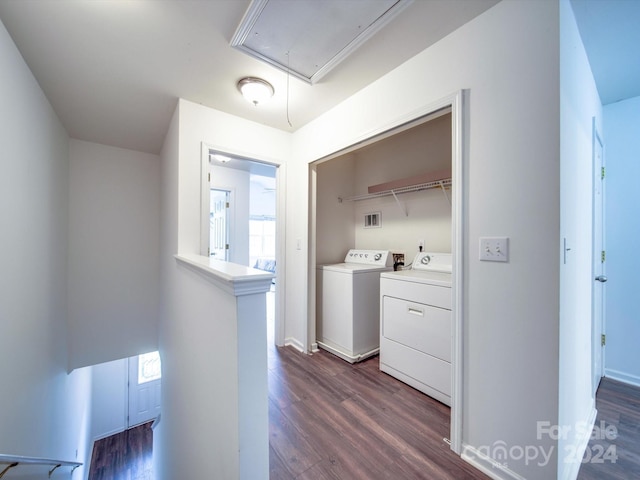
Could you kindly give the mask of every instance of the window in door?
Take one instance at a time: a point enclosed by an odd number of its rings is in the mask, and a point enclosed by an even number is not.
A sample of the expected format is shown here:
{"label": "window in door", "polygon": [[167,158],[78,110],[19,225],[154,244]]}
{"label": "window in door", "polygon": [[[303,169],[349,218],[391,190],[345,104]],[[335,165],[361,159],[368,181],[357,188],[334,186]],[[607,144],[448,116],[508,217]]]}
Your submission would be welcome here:
{"label": "window in door", "polygon": [[161,364],[159,352],[156,351],[138,356],[138,384],[143,384],[152,381],[161,379]]}

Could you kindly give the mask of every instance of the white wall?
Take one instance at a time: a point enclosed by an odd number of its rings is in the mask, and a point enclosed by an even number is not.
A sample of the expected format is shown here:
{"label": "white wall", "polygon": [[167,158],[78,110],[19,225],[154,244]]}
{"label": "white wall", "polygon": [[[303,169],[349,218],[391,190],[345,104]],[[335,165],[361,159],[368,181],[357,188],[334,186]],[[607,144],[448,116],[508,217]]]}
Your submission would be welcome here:
{"label": "white wall", "polygon": [[[426,251],[437,252],[451,252],[451,206],[450,201],[440,189],[430,189],[423,191],[398,195],[400,206],[395,200],[393,196],[388,196],[356,202],[355,207],[355,231],[356,237],[355,244],[356,248],[390,250],[395,253],[403,253],[405,257],[405,265],[409,264],[419,250],[419,242],[424,241]],[[373,212],[381,212],[381,228],[364,228],[364,215]],[[451,192],[447,190],[447,194],[451,199]]]}
{"label": "white wall", "polygon": [[353,196],[355,179],[355,158],[353,154],[345,154],[333,160],[327,161],[316,166],[317,177],[316,218],[316,238],[310,241],[315,241],[316,255],[316,261],[318,265],[342,262],[348,249],[355,247],[355,204],[351,202],[339,202],[338,198]]}
{"label": "white wall", "polygon": [[[565,238],[570,249],[567,253],[566,264],[561,264],[560,275],[561,304],[560,309],[559,424],[566,428],[567,435],[559,439],[558,478],[574,478],[580,466],[581,454],[576,458],[568,453],[585,447],[587,439],[582,434],[590,432],[588,428],[580,428],[595,419],[595,399],[592,394],[592,369],[591,365],[592,337],[591,313],[592,303],[592,190],[593,186],[592,125],[595,116],[597,129],[601,132],[602,109],[595,84],[569,1],[562,0],[560,4],[561,20],[561,48],[560,52],[561,82],[561,240]],[[561,259],[564,254],[560,248]]]}
{"label": "white wall", "polygon": [[[91,408],[89,397],[91,379],[88,371],[80,370],[68,375],[67,280],[68,179],[69,171],[67,134],[2,24],[0,22],[0,69],[3,73],[0,85],[0,215],[2,219],[0,250],[5,254],[0,272],[0,377],[2,384],[0,398],[0,453],[84,461],[88,448]],[[73,478],[80,479],[85,474],[83,468],[74,471]],[[47,470],[42,467],[37,470],[41,479]]]}
{"label": "white wall", "polygon": [[157,331],[159,291],[160,160],[158,156],[71,139],[70,149],[69,292],[70,362],[72,368],[95,364],[157,350]]}
{"label": "white wall", "polygon": [[177,253],[178,235],[178,133],[179,107],[176,107],[166,134],[160,156],[161,160],[161,199],[160,206],[161,212],[160,277],[161,281],[160,314],[158,329],[158,339],[163,381],[163,386],[161,393],[162,417],[164,413],[165,421],[161,417],[160,424],[154,429],[153,440],[154,462],[153,467],[157,479],[161,480],[172,478],[164,472],[174,467],[169,457],[173,447],[172,439],[165,434],[165,426],[174,414],[175,407],[170,403],[168,391],[175,390],[177,395],[178,389],[171,388],[172,383],[171,374],[167,380],[168,365],[171,365],[172,347],[167,345],[171,338],[170,327],[174,322],[169,321],[172,302],[168,300],[173,290],[173,282],[170,282],[168,276],[174,266],[173,254]]}
{"label": "white wall", "polygon": [[444,114],[407,130],[402,131],[354,152],[358,161],[355,182],[356,194],[365,194],[369,186],[419,175],[436,171],[451,170],[452,165],[451,158],[451,114]]}
{"label": "white wall", "polygon": [[606,274],[609,279],[606,285],[606,331],[605,372],[606,376],[640,386],[640,354],[637,347],[640,343],[639,307],[636,301],[638,280],[637,273],[640,269],[640,259],[636,251],[640,238],[640,224],[638,220],[637,207],[640,195],[637,186],[637,180],[640,176],[640,163],[638,157],[640,150],[640,97],[604,106],[604,122],[606,177]]}
{"label": "white wall", "polygon": [[128,377],[128,359],[118,359],[91,367],[92,381],[92,432],[91,437],[93,441],[124,431],[127,427],[128,399],[127,381]]}
{"label": "white wall", "polygon": [[185,101],[180,99],[162,150],[162,236],[161,257],[162,301],[160,331],[160,349],[163,371],[162,403],[163,407],[159,441],[155,445],[161,468],[159,479],[190,478],[237,478],[243,466],[239,465],[238,428],[238,345],[230,340],[237,337],[237,325],[232,320],[236,306],[230,297],[201,276],[177,265],[173,255],[179,252],[198,254],[200,247],[200,209],[201,141],[220,150],[250,158],[286,162],[289,156],[289,134],[272,129]]}
{"label": "white wall", "polygon": [[[300,182],[288,190],[288,205],[292,206],[288,237],[307,238],[307,189],[305,183],[307,164],[418,115],[431,104],[461,89],[468,89],[468,137],[465,143],[465,205],[463,266],[464,272],[464,388],[462,408],[463,444],[476,449],[493,447],[500,441],[510,447],[532,445],[548,450],[557,447],[552,438],[537,439],[537,421],[557,422],[558,398],[560,186],[559,133],[559,14],[557,2],[521,1],[505,0],[294,134],[293,162],[288,168]],[[306,251],[290,251],[288,279],[295,279],[286,296],[297,300],[287,312],[287,322],[304,322],[307,317],[306,294],[308,273]],[[478,239],[484,236],[503,235],[510,237],[510,261],[506,265],[478,262]],[[524,459],[508,458],[508,468],[527,479],[547,479],[556,476],[556,451],[547,465],[526,464]],[[305,332],[303,326],[286,325],[289,332]],[[406,89],[407,79],[417,80],[419,88]]]}
{"label": "white wall", "polygon": [[[405,264],[411,262],[418,250],[419,240],[425,241],[425,251],[442,252],[451,252],[451,190],[445,195],[439,188],[426,191],[398,195],[400,205],[390,196],[356,202],[355,211],[356,247],[369,249],[382,248],[405,254]],[[451,114],[446,114],[418,126],[390,137],[367,148],[356,152],[355,194],[367,193],[369,186],[440,171],[451,171],[452,163],[451,156]],[[381,229],[363,229],[363,216],[367,213],[381,211]]]}
{"label": "white wall", "polygon": [[[451,115],[447,114],[408,130],[401,132],[362,148],[317,165],[316,234],[316,264],[338,263],[342,261],[348,248],[377,249],[387,249],[397,253],[405,253],[407,265],[418,251],[419,240],[425,240],[425,248],[431,251],[451,252],[451,191],[447,192],[449,200],[440,189],[399,195],[400,206],[392,196],[356,201],[339,202],[338,198],[344,198],[368,193],[368,187],[395,180],[400,180],[438,171],[451,170]],[[372,212],[381,212],[382,228],[363,228],[364,215]]]}

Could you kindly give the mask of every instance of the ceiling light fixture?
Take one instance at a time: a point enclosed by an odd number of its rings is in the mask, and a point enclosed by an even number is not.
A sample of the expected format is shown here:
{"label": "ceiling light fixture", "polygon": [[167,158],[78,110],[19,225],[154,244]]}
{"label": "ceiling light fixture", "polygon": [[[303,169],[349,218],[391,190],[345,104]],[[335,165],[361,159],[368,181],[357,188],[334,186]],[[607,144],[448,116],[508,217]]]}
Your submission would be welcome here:
{"label": "ceiling light fixture", "polygon": [[270,83],[262,79],[254,77],[245,77],[238,82],[237,87],[244,97],[255,106],[268,100],[274,95],[274,88]]}
{"label": "ceiling light fixture", "polygon": [[214,159],[222,163],[226,163],[230,161],[231,159],[230,157],[217,153],[212,153],[214,154],[210,154],[210,158],[213,159]]}

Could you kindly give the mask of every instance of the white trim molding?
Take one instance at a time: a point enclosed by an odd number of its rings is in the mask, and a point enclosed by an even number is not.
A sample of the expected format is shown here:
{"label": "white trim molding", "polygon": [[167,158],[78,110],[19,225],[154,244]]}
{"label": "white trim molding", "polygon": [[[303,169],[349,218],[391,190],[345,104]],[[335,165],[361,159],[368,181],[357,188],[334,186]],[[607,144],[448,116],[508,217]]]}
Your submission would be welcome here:
{"label": "white trim molding", "polygon": [[635,386],[640,387],[640,377],[613,369],[605,368],[605,377]]}
{"label": "white trim molding", "polygon": [[178,254],[174,256],[178,263],[198,273],[206,278],[222,290],[232,295],[237,296],[249,295],[259,293],[265,293],[270,291],[271,286],[274,275],[266,272],[241,265],[209,258],[205,256],[190,254]]}

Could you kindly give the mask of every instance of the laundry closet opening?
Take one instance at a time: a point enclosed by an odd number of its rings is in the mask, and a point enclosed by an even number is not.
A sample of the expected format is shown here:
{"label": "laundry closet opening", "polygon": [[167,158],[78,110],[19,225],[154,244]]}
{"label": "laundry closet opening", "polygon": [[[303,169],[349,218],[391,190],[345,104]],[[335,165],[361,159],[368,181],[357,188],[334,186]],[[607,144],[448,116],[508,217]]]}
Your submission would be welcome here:
{"label": "laundry closet opening", "polygon": [[[452,172],[455,160],[460,154],[460,138],[455,134],[459,120],[452,112],[460,106],[448,105],[422,117],[310,165],[310,184],[311,262],[316,271],[310,273],[310,309],[309,336],[312,350],[323,349],[352,364],[377,355],[381,370],[443,403],[452,406],[454,352],[456,343],[455,304],[451,288],[455,274],[453,263],[456,231],[452,206],[454,185]],[[420,269],[431,262],[429,268],[436,267],[434,294],[426,289]],[[452,418],[452,439],[457,424]],[[383,263],[372,269],[379,257]],[[345,283],[339,288],[333,287],[339,282]]]}

